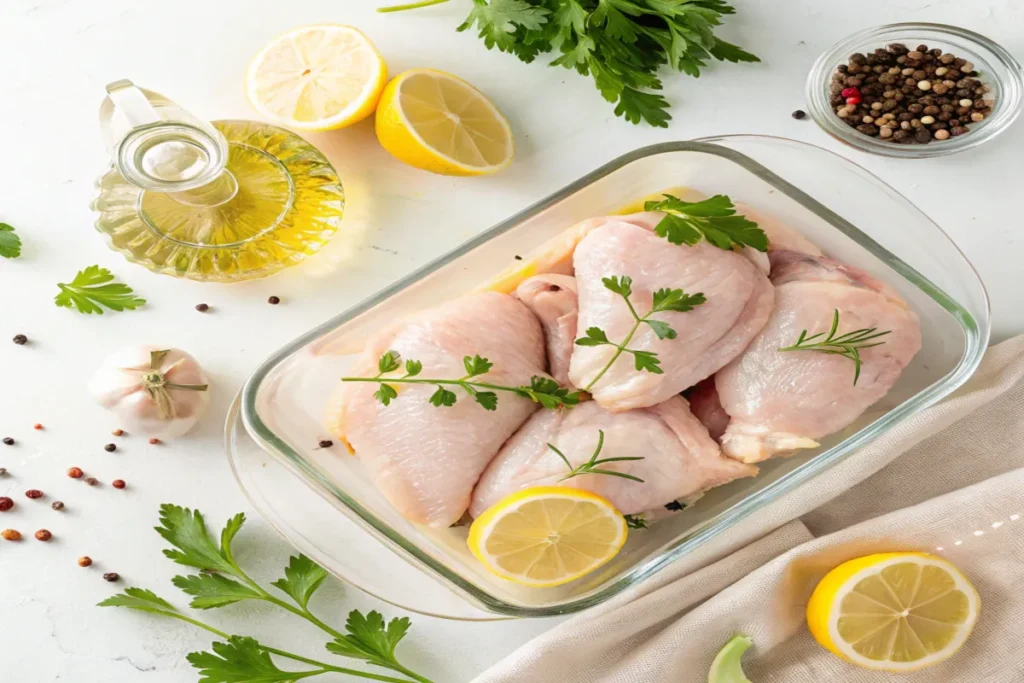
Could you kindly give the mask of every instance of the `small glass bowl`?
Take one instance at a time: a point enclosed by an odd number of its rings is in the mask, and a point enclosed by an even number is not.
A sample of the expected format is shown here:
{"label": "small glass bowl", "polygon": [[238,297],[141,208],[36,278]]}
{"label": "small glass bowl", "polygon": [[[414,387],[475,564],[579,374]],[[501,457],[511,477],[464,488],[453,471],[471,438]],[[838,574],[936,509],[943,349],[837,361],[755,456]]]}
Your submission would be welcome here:
{"label": "small glass bowl", "polygon": [[[976,147],[1003,132],[1021,113],[1024,88],[1024,73],[1021,66],[1011,54],[990,39],[971,31],[947,25],[930,23],[896,23],[863,30],[840,41],[820,56],[811,69],[806,86],[806,94],[811,116],[824,131],[839,140],[860,150],[884,156],[910,159],[938,157]],[[992,88],[988,96],[994,100],[994,110],[984,121],[970,124],[968,134],[925,144],[900,144],[886,141],[863,134],[846,124],[837,116],[830,103],[830,83],[837,66],[846,62],[852,53],[867,54],[892,43],[903,43],[911,49],[920,44],[950,52],[973,63],[981,81]]]}

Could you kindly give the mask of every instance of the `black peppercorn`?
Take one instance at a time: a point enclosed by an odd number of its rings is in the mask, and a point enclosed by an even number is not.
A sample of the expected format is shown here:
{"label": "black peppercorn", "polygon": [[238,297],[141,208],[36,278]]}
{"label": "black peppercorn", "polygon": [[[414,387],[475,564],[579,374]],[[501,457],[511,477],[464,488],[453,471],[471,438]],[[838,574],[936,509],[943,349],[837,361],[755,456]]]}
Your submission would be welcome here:
{"label": "black peppercorn", "polygon": [[3,443],[8,446],[12,446],[15,444],[15,440],[13,438],[9,437],[4,437],[2,440]]}
{"label": "black peppercorn", "polygon": [[113,572],[103,573],[103,579],[109,582],[115,582],[119,580],[119,574]]}
{"label": "black peppercorn", "polygon": [[0,467],[0,477],[6,476],[7,474],[7,469],[3,467]]}
{"label": "black peppercorn", "polygon": [[104,446],[104,450],[108,452],[113,452],[117,450],[117,446],[113,443],[109,443]]}
{"label": "black peppercorn", "polygon": [[200,303],[195,306],[195,309],[200,312],[205,312],[209,310],[209,305],[205,303]]}
{"label": "black peppercorn", "polygon": [[64,509],[65,506],[63,502],[59,501],[55,501],[51,504],[51,508],[56,511],[60,511]]}
{"label": "black peppercorn", "polygon": [[23,345],[27,344],[28,340],[27,336],[23,334],[18,334],[13,337],[13,343],[19,345]]}
{"label": "black peppercorn", "polygon": [[268,303],[272,305],[276,305],[280,303],[280,298],[276,296],[270,296],[268,299]]}
{"label": "black peppercorn", "polygon": [[333,441],[329,440],[323,440],[319,441],[319,447],[322,448],[329,448],[333,446]]}
{"label": "black peppercorn", "polygon": [[806,113],[802,110],[799,109],[792,112],[791,116],[795,119],[799,120],[806,117]]}

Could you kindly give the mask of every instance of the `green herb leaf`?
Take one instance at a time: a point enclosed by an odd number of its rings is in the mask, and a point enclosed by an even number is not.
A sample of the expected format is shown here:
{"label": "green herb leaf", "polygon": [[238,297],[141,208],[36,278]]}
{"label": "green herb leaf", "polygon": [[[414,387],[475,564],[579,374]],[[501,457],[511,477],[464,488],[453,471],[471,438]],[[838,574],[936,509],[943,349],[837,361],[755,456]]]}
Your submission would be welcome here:
{"label": "green herb leaf", "polygon": [[396,647],[409,630],[410,622],[408,618],[394,618],[386,623],[380,612],[372,611],[365,616],[357,610],[352,610],[346,623],[346,634],[325,645],[329,651],[337,655],[365,660],[372,664],[396,670],[403,670],[394,654]]}
{"label": "green herb leaf", "polygon": [[69,308],[73,307],[83,314],[103,314],[103,307],[116,311],[133,310],[145,304],[145,300],[135,296],[132,289],[125,284],[113,282],[114,277],[109,270],[93,265],[79,272],[70,283],[59,283],[60,292],[55,296],[56,306]]}
{"label": "green herb leaf", "polygon": [[586,330],[586,336],[576,340],[574,344],[581,346],[597,346],[610,344],[605,332],[601,328],[595,327],[591,327]]}
{"label": "green herb leaf", "polygon": [[464,357],[464,366],[468,377],[474,377],[488,373],[494,365],[486,359],[478,355],[471,357],[468,356]]}
{"label": "green herb leaf", "polygon": [[479,30],[479,35],[488,49],[496,47],[503,52],[516,52],[519,32],[536,31],[543,29],[550,11],[542,7],[536,7],[523,0],[473,0],[473,7],[468,17],[456,30],[462,32],[477,26]]}
{"label": "green herb leaf", "polygon": [[130,608],[134,610],[160,614],[178,611],[171,604],[159,597],[151,591],[134,587],[129,587],[123,592],[110,597],[97,604],[104,607],[110,606]]}
{"label": "green herb leaf", "polygon": [[703,293],[687,294],[682,289],[663,289],[656,290],[653,296],[653,301],[651,313],[667,311],[684,312],[692,311],[695,307],[701,305],[707,301]]}
{"label": "green herb leaf", "polygon": [[300,606],[305,608],[311,596],[319,587],[328,575],[327,571],[304,555],[290,557],[289,564],[285,571],[285,578],[272,582],[271,585],[286,593]]}
{"label": "green herb leaf", "polygon": [[632,295],[632,279],[628,276],[611,276],[602,278],[602,282],[605,288],[626,298]]}
{"label": "green herb leaf", "polygon": [[627,456],[598,459],[604,447],[604,430],[598,430],[598,440],[596,448],[590,459],[574,468],[565,454],[551,443],[547,444],[548,448],[558,455],[569,469],[569,473],[562,477],[559,482],[564,481],[583,474],[598,474],[619,477],[642,483],[644,480],[630,474],[597,467],[605,463],[643,460],[645,457],[631,457]]}
{"label": "green herb leaf", "polygon": [[887,340],[875,341],[891,333],[891,330],[878,332],[876,327],[859,329],[837,336],[839,324],[839,309],[834,309],[832,324],[828,332],[823,332],[808,336],[808,330],[803,330],[794,344],[790,346],[779,348],[780,352],[798,351],[803,350],[842,356],[854,361],[854,374],[853,385],[857,385],[862,367],[861,350],[882,345]]}
{"label": "green herb leaf", "polygon": [[11,259],[19,257],[21,253],[22,242],[11,225],[4,223],[0,223],[0,257]]}
{"label": "green herb leaf", "polygon": [[450,407],[456,404],[457,398],[455,393],[446,389],[442,386],[438,386],[436,391],[430,396],[429,403],[437,407]]}
{"label": "green herb leaf", "polygon": [[667,323],[660,321],[648,319],[644,321],[655,333],[659,339],[674,339],[678,336],[673,328]]}
{"label": "green herb leaf", "polygon": [[497,393],[486,391],[484,392],[477,392],[474,394],[474,398],[478,404],[479,404],[489,411],[493,411],[497,409],[498,401]]}
{"label": "green herb leaf", "polygon": [[748,246],[765,253],[768,247],[768,236],[755,223],[736,213],[732,200],[724,195],[717,195],[698,202],[686,202],[674,196],[666,194],[664,200],[645,202],[645,211],[665,211],[666,215],[655,227],[655,233],[674,244],[693,246],[702,238],[717,247],[728,250],[737,247]]}
{"label": "green herb leaf", "polygon": [[660,360],[655,352],[641,351],[631,351],[629,352],[633,354],[635,369],[639,371],[646,371],[655,374],[664,374],[660,366]]}
{"label": "green herb leaf", "polygon": [[189,606],[196,609],[208,609],[221,607],[249,599],[262,599],[261,594],[243,584],[219,574],[212,573],[184,576],[175,576],[172,580],[172,584],[187,594],[194,596]]}
{"label": "green herb leaf", "polygon": [[287,683],[310,676],[311,672],[283,671],[274,664],[269,654],[263,650],[255,639],[249,637],[231,636],[227,643],[217,642],[212,644],[213,652],[194,652],[187,655],[187,661],[200,672],[199,683]]}
{"label": "green herb leaf", "polygon": [[[204,518],[200,512],[170,504],[162,504],[160,508],[160,518],[161,526],[154,528],[162,537],[174,546],[176,550],[164,549],[164,555],[176,563],[204,570],[222,572],[237,576],[237,567],[224,556],[207,529]],[[228,526],[240,527],[244,520],[244,515],[237,515]],[[228,536],[233,538],[233,532]]]}
{"label": "green herb leaf", "polygon": [[373,394],[376,399],[385,406],[390,405],[390,402],[398,396],[397,391],[391,384],[381,383],[377,391]]}
{"label": "green herb leaf", "polygon": [[407,360],[405,364],[406,374],[409,377],[413,377],[419,375],[422,370],[422,363],[418,361],[414,360]]}
{"label": "green herb leaf", "polygon": [[624,515],[628,529],[644,529],[648,528],[649,524],[648,520],[642,515]]}
{"label": "green herb leaf", "polygon": [[378,370],[380,374],[385,374],[397,370],[401,365],[401,356],[397,351],[389,350],[380,357],[378,364]]}

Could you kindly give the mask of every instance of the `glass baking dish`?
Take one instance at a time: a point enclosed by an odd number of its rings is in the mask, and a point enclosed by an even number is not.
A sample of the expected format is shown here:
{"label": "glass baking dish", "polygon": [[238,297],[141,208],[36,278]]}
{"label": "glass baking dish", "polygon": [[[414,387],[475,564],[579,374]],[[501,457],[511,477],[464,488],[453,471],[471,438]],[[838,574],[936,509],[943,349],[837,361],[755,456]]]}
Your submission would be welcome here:
{"label": "glass baking dish", "polygon": [[[618,158],[491,229],[306,334],[271,356],[246,382],[228,427],[228,451],[238,451],[240,441],[249,439],[303,480],[302,490],[320,494],[331,506],[316,506],[318,518],[273,524],[330,570],[386,600],[417,610],[399,577],[414,567],[470,603],[474,613],[514,616],[542,616],[574,612],[602,602],[706,543],[786,492],[838,462],[961,385],[976,369],[989,339],[988,299],[978,275],[943,231],[891,187],[848,160],[814,146],[779,138],[731,136],[690,142],[664,143],[640,149]],[[896,287],[920,316],[924,346],[892,391],[849,428],[824,440],[820,448],[764,463],[761,475],[712,490],[696,504],[644,530],[634,531],[618,556],[597,571],[567,585],[540,589],[519,586],[488,574],[465,547],[466,526],[434,531],[403,520],[370,483],[358,461],[339,448],[318,449],[315,436],[323,433],[323,409],[329,396],[368,336],[387,323],[492,282],[507,288],[538,270],[529,254],[581,219],[612,213],[671,186],[708,194],[722,193],[803,233],[832,256],[862,268]],[[352,522],[392,551],[374,548],[363,563],[357,549],[331,537],[331,524],[349,529]],[[445,609],[420,609],[446,617]],[[373,566],[389,580],[377,580]]]}

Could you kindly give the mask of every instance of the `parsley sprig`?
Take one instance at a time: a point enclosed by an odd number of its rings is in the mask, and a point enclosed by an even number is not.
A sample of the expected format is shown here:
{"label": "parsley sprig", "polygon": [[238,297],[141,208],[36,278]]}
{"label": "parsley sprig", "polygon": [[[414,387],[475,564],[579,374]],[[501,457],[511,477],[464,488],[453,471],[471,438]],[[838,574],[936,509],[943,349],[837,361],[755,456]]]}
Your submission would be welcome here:
{"label": "parsley sprig", "polygon": [[882,345],[887,340],[873,341],[891,333],[891,330],[878,332],[876,327],[859,329],[836,336],[839,325],[839,309],[834,309],[833,320],[828,333],[823,332],[808,336],[808,330],[803,330],[800,334],[798,339],[793,345],[780,348],[779,351],[786,352],[803,350],[843,356],[854,361],[855,369],[853,384],[857,385],[862,367],[861,350]]}
{"label": "parsley sprig", "polygon": [[649,527],[649,520],[642,514],[638,514],[632,515],[628,514],[624,516],[628,528],[633,529],[645,529]]}
{"label": "parsley sprig", "polygon": [[116,311],[133,310],[145,304],[145,300],[134,295],[133,290],[126,284],[114,282],[114,277],[109,270],[93,265],[77,273],[71,283],[59,283],[60,292],[55,297],[56,306],[69,308],[73,306],[82,314],[103,314],[103,307]]}
{"label": "parsley sprig", "polygon": [[703,239],[717,247],[728,250],[738,247],[749,246],[761,252],[767,252],[769,242],[766,233],[753,222],[741,215],[737,215],[733,202],[727,195],[716,195],[698,202],[687,202],[666,193],[664,199],[645,202],[645,211],[665,211],[666,215],[655,227],[655,233],[674,244],[693,246]]}
{"label": "parsley sprig", "polygon": [[[758,62],[757,57],[715,36],[714,29],[722,23],[722,17],[735,11],[725,0],[473,0],[470,14],[457,30],[476,30],[487,48],[513,54],[528,64],[543,54],[556,55],[549,65],[563,67],[591,77],[602,96],[615,105],[615,114],[635,124],[644,121],[653,126],[667,127],[671,116],[668,112],[669,103],[660,93],[664,85],[658,75],[663,66],[696,77],[711,59],[733,62]],[[419,0],[408,4],[382,8],[378,11],[395,11],[439,4],[447,0]]]}
{"label": "parsley sprig", "polygon": [[564,453],[551,443],[547,444],[548,448],[558,455],[569,469],[569,473],[562,477],[559,481],[564,481],[583,474],[599,474],[620,477],[643,483],[644,480],[630,474],[604,469],[598,466],[612,462],[635,461],[643,460],[645,457],[630,457],[624,456],[599,459],[604,443],[604,431],[600,429],[597,447],[589,460],[574,467]]}
{"label": "parsley sprig", "polygon": [[[432,682],[401,665],[394,651],[410,627],[409,618],[386,619],[375,611],[365,615],[357,610],[350,611],[344,632],[336,630],[314,615],[309,607],[310,599],[327,577],[327,571],[303,555],[291,557],[284,577],[270,584],[291,600],[286,601],[264,589],[244,572],[234,558],[231,545],[245,521],[243,513],[231,518],[221,533],[219,542],[209,533],[202,513],[166,503],[161,507],[159,534],[175,548],[164,550],[165,556],[179,564],[197,569],[202,573],[174,577],[171,583],[193,597],[190,606],[196,609],[213,609],[248,600],[269,602],[307,620],[328,634],[332,639],[325,648],[333,654],[361,660],[399,674],[402,678],[338,666],[274,648],[248,637],[229,634],[181,612],[170,603],[148,590],[132,587],[101,602],[100,606],[122,607],[180,620],[210,632],[223,640],[212,644],[212,651],[192,652],[186,659],[201,673],[200,683],[283,683],[328,673],[336,673],[389,683]],[[312,666],[299,672],[279,669],[271,655]]]}
{"label": "parsley sprig", "polygon": [[622,342],[618,343],[609,340],[605,331],[597,326],[586,329],[585,336],[575,340],[575,345],[587,347],[608,346],[615,347],[616,351],[598,374],[589,382],[584,391],[589,392],[624,352],[633,355],[636,370],[650,372],[654,374],[663,374],[657,353],[627,348],[640,327],[647,324],[660,339],[676,339],[677,332],[666,322],[653,319],[653,315],[664,312],[687,312],[706,302],[704,293],[688,294],[681,289],[671,289],[663,288],[654,292],[652,306],[644,316],[639,315],[629,298],[632,294],[632,279],[628,276],[612,276],[601,279],[605,288],[621,296],[634,320],[633,326]]}
{"label": "parsley sprig", "polygon": [[13,226],[5,223],[0,223],[0,257],[9,259],[20,257],[22,243]]}
{"label": "parsley sprig", "polygon": [[381,355],[378,361],[378,374],[373,377],[343,377],[342,382],[367,382],[381,384],[373,396],[386,407],[398,394],[395,384],[419,384],[436,385],[436,391],[429,397],[429,403],[437,407],[451,407],[459,400],[457,394],[446,387],[459,387],[486,410],[495,411],[499,402],[497,392],[509,392],[531,400],[549,409],[578,405],[582,397],[580,392],[571,392],[550,378],[534,375],[529,386],[509,386],[477,381],[473,379],[488,374],[493,366],[489,360],[478,355],[463,357],[465,373],[463,377],[455,379],[435,379],[418,377],[422,371],[422,362],[407,359],[404,363],[404,374],[397,377],[385,377],[386,374],[398,371],[403,368],[401,356],[397,351],[390,350]]}

